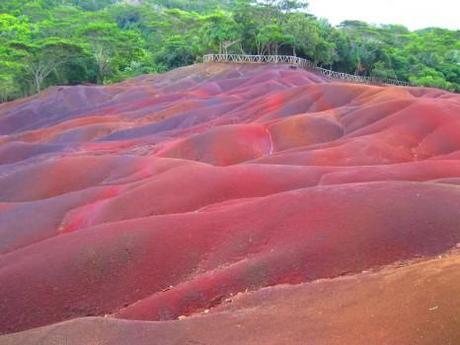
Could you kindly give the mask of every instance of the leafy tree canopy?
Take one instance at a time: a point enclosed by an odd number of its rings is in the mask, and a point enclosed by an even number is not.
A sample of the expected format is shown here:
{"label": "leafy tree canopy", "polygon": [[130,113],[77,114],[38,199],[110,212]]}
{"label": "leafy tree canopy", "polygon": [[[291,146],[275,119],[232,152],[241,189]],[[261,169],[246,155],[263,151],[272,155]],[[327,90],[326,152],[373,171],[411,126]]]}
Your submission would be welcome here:
{"label": "leafy tree canopy", "polygon": [[308,1],[304,0],[49,0],[1,0],[0,5],[0,102],[28,95],[51,85],[87,83],[110,83],[141,74],[159,72],[200,61],[201,55],[209,53],[285,54],[308,58],[318,65],[347,73],[408,81],[418,85],[438,87],[460,92],[460,31],[430,28],[413,32],[400,25],[375,26],[361,21],[346,21],[334,28],[326,21],[320,20],[308,13]]}

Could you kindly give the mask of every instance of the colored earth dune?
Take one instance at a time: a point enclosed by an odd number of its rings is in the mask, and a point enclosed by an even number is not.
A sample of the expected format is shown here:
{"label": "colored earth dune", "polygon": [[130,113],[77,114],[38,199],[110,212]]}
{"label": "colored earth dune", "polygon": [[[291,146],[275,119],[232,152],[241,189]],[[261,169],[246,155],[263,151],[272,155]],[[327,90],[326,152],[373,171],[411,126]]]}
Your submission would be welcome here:
{"label": "colored earth dune", "polygon": [[205,64],[178,69],[162,75],[146,76],[109,86],[55,87],[31,98],[0,105],[0,335],[0,345],[45,344],[354,344],[460,344],[460,173],[460,95],[434,89],[387,87],[340,83],[284,65],[253,65]]}

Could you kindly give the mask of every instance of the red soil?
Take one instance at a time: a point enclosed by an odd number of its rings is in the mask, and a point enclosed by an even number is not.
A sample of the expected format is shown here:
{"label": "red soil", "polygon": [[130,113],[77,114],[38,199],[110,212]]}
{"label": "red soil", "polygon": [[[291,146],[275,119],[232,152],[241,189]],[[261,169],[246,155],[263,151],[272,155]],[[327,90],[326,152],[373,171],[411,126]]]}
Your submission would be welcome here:
{"label": "red soil", "polygon": [[[281,66],[203,65],[180,69],[160,76],[146,76],[108,87],[87,86],[54,88],[27,100],[0,105],[0,265],[0,333],[10,333],[81,317],[109,315],[117,318],[139,320],[170,320],[214,307],[233,294],[280,284],[304,283],[369,270],[403,260],[440,255],[460,243],[460,96],[433,89],[382,87],[327,82],[310,73]],[[350,310],[335,310],[333,315],[317,316],[314,322],[340,322],[342,316],[353,322]],[[320,326],[308,329],[316,344],[331,344]],[[152,327],[172,337],[177,327],[167,323]],[[291,301],[304,301],[307,291],[300,287]],[[64,325],[81,329],[88,327],[84,320]],[[341,279],[329,289],[341,293]],[[116,323],[101,323],[109,334]],[[125,330],[130,334],[141,324],[135,322]],[[350,332],[339,342],[353,344]],[[375,293],[370,282],[361,293]],[[415,313],[416,307],[408,304],[406,313]],[[415,332],[406,335],[417,344]],[[432,293],[428,288],[419,293],[424,296]],[[408,287],[400,295],[412,293]]]}
{"label": "red soil", "polygon": [[456,254],[442,258],[414,264],[404,267],[389,267],[377,273],[365,273],[293,286],[283,285],[262,289],[252,293],[242,293],[227,299],[220,306],[196,315],[173,321],[151,322],[117,320],[112,318],[82,318],[3,337],[2,344],[7,345],[42,344],[65,344],[69,345],[96,344],[122,345],[126,344],[147,345],[213,344],[244,345],[274,344],[357,345],[380,344],[386,345],[405,344],[417,345],[458,344],[460,333],[458,314],[460,307],[460,254]]}

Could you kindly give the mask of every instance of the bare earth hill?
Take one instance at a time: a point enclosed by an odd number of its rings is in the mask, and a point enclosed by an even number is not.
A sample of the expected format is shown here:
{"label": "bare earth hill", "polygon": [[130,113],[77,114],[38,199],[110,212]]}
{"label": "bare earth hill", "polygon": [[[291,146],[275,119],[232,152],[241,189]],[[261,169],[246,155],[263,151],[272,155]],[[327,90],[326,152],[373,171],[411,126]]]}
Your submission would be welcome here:
{"label": "bare earth hill", "polygon": [[159,76],[146,76],[106,87],[86,86],[52,88],[33,98],[0,105],[0,335],[0,345],[54,345],[241,344],[454,345],[460,343],[460,192],[460,95],[434,89],[383,87],[332,82],[311,73],[286,66],[208,64],[182,68]]}

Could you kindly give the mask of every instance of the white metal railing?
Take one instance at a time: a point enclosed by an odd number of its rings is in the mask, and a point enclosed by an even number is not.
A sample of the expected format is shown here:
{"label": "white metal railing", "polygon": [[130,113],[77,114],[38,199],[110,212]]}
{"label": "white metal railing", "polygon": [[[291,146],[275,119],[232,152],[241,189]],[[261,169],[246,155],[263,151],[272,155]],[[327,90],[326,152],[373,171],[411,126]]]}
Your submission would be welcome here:
{"label": "white metal railing", "polygon": [[374,84],[380,85],[384,84],[402,86],[410,86],[409,83],[393,79],[383,79],[374,77],[358,76],[326,69],[316,66],[310,61],[306,59],[293,56],[283,55],[252,55],[230,54],[208,54],[203,56],[203,62],[206,63],[214,62],[237,63],[261,63],[284,64],[294,65],[306,70],[316,72],[330,79],[337,79],[355,83]]}

